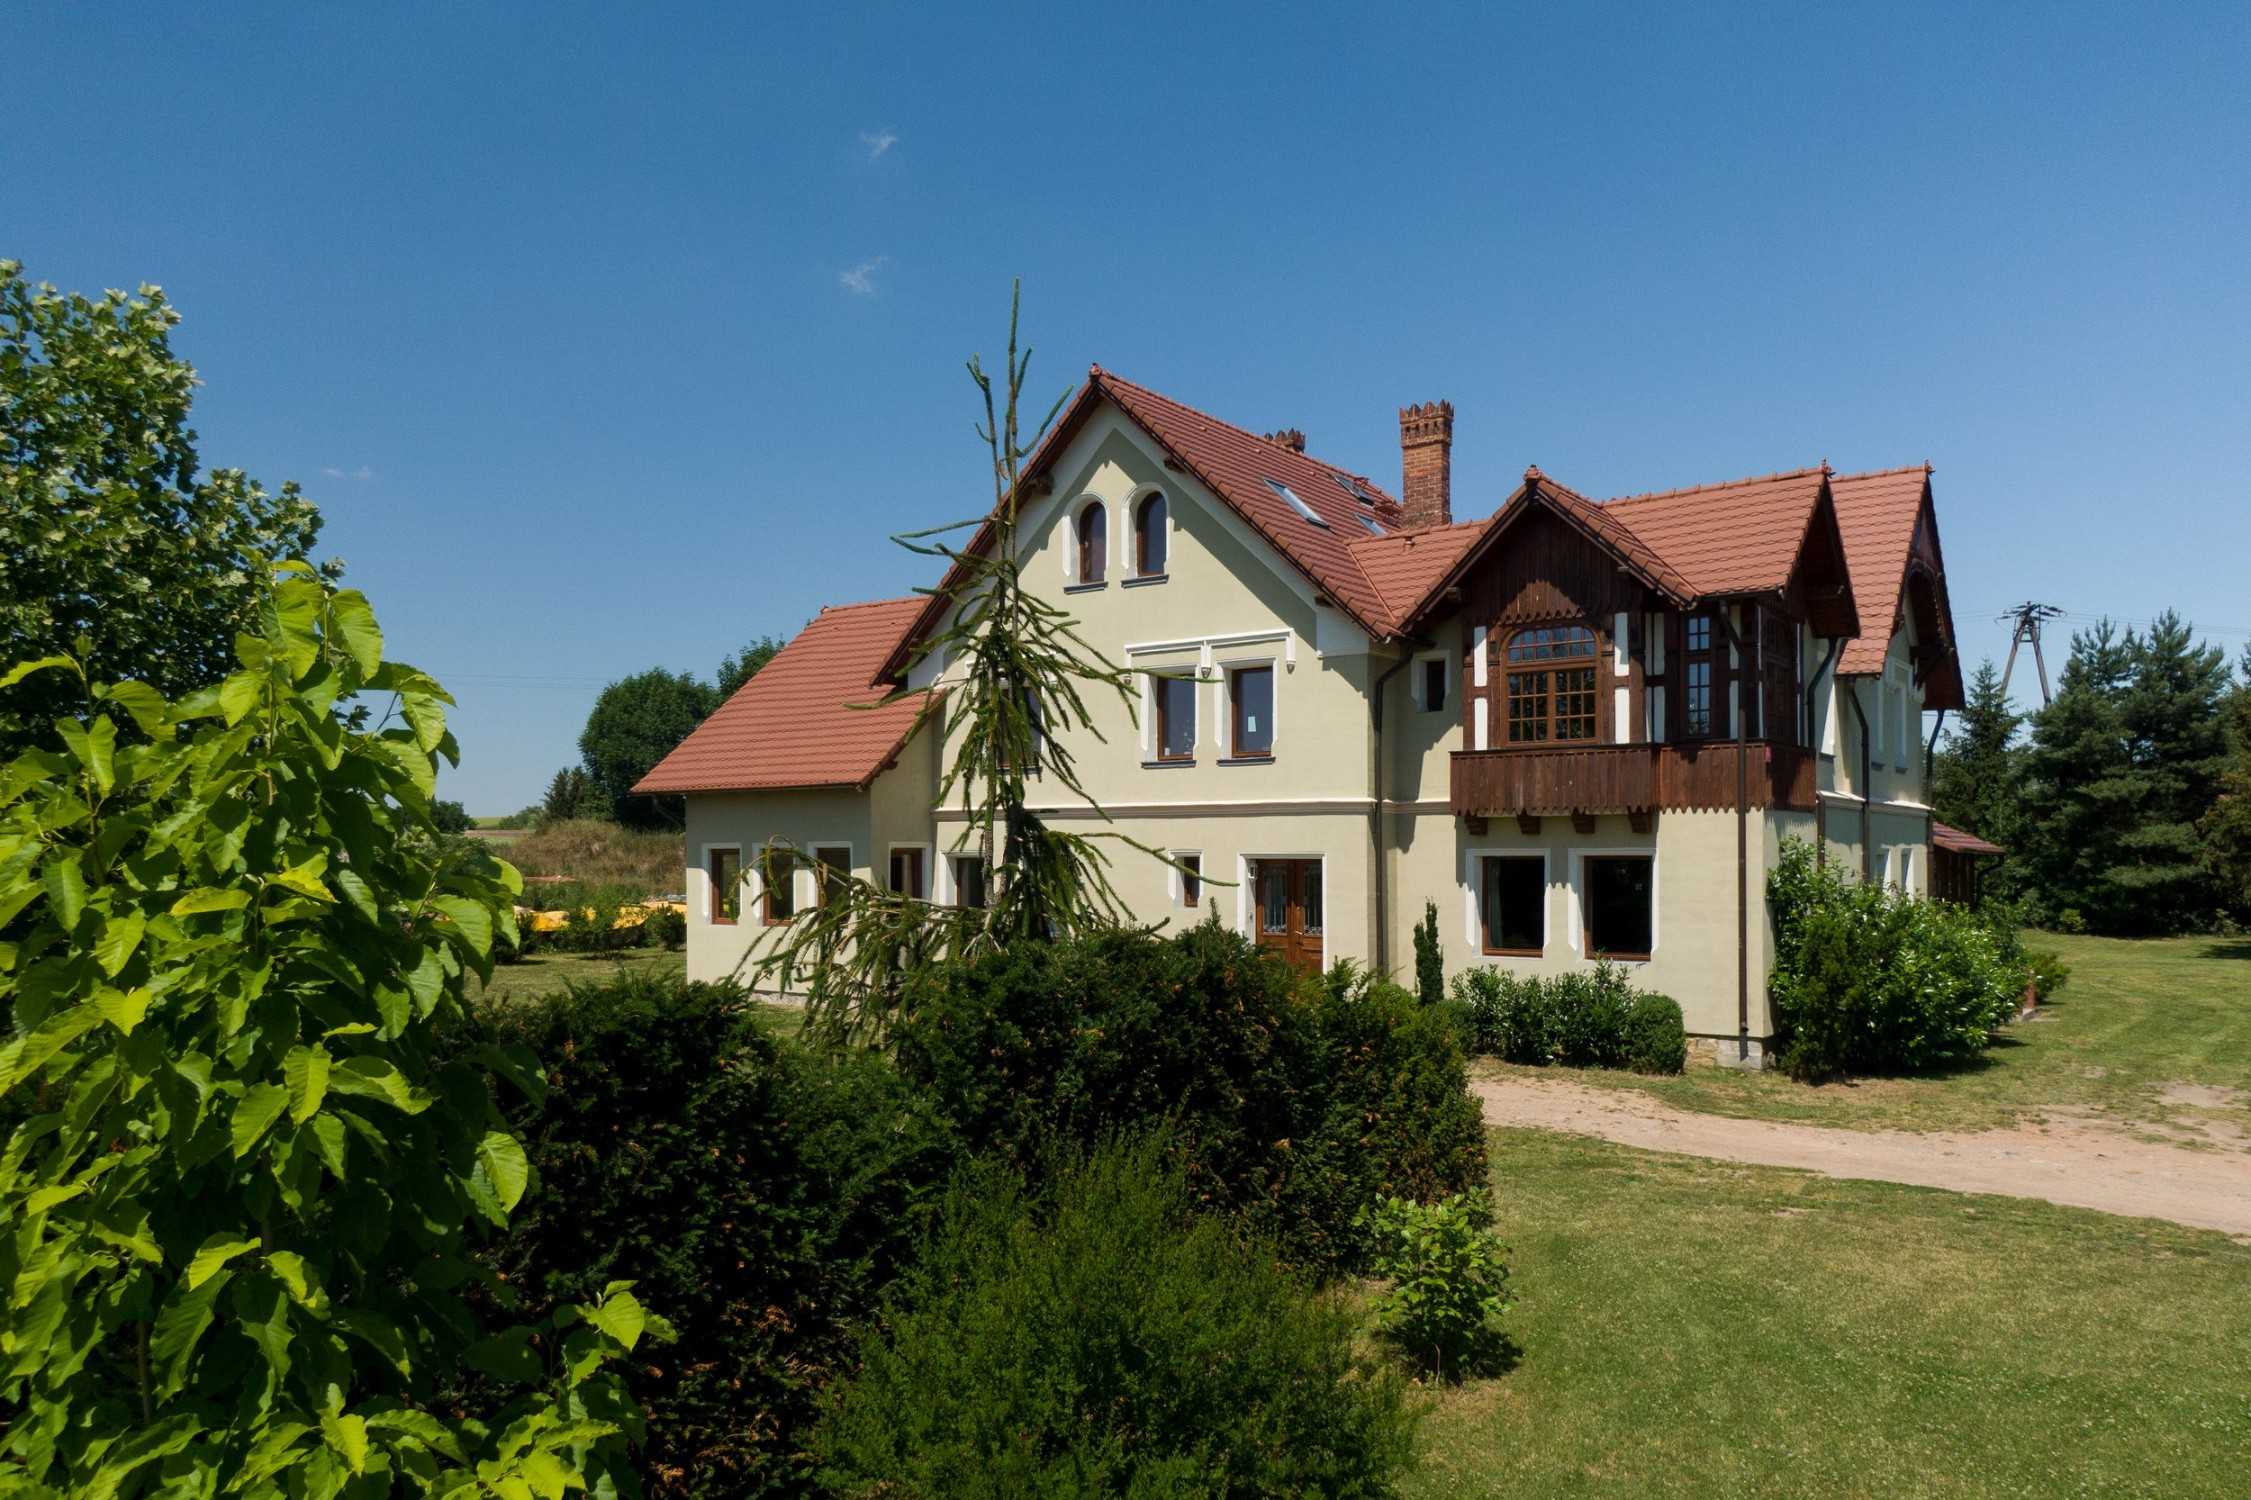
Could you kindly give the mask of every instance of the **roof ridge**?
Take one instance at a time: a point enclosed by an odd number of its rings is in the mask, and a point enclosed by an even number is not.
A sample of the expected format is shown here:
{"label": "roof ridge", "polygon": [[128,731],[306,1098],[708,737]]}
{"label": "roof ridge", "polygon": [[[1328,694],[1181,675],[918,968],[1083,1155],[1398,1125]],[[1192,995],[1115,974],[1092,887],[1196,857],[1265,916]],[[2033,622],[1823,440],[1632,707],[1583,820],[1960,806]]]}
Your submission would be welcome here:
{"label": "roof ridge", "polygon": [[1865,471],[1849,474],[1836,473],[1833,478],[1839,480],[1866,479],[1913,473],[1932,474],[1936,467],[1926,460],[1919,463]]}
{"label": "roof ridge", "polygon": [[822,604],[816,614],[899,605],[907,603],[921,603],[926,596],[922,594],[911,594],[904,596],[893,596],[874,600],[856,601],[839,604]]}
{"label": "roof ridge", "polygon": [[1801,477],[1819,473],[1833,475],[1834,470],[1824,461],[1818,464],[1790,470],[1668,489],[1639,492],[1595,502],[1606,507],[1672,497]]}
{"label": "roof ridge", "polygon": [[1124,386],[1135,392],[1167,403],[1204,420],[1312,464],[1334,474],[1357,480],[1374,488],[1374,481],[1304,451],[1286,448],[1274,442],[1268,435],[1256,432],[1104,368],[1097,363],[1090,365],[1090,377],[1100,382]]}

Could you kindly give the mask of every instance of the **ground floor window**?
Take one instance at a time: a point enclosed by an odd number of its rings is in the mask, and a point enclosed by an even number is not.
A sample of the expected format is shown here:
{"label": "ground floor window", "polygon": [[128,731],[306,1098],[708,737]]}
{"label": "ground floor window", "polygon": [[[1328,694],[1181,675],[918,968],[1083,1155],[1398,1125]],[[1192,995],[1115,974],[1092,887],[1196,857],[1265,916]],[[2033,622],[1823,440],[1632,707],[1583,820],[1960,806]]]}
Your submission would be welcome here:
{"label": "ground floor window", "polygon": [[952,859],[956,906],[983,909],[987,904],[986,869],[981,859],[975,855],[955,855]]}
{"label": "ground floor window", "polygon": [[767,849],[762,861],[763,889],[763,921],[771,926],[793,921],[796,911],[795,871],[798,861],[795,851],[780,846]]}
{"label": "ground floor window", "polygon": [[1537,856],[1486,856],[1481,859],[1481,934],[1483,951],[1489,954],[1538,955],[1545,947],[1545,860]]}
{"label": "ground floor window", "polygon": [[925,899],[923,850],[916,848],[894,849],[890,856],[890,888],[892,892],[916,900]]}
{"label": "ground floor window", "polygon": [[1181,903],[1184,907],[1192,909],[1199,906],[1201,893],[1201,856],[1197,853],[1181,853],[1176,856],[1179,867]]}
{"label": "ground floor window", "polygon": [[740,851],[734,848],[708,850],[707,873],[710,884],[709,920],[717,924],[734,924],[739,920],[741,897]]}
{"label": "ground floor window", "polygon": [[1654,948],[1654,858],[1646,855],[1586,856],[1585,861],[1585,939],[1587,956],[1627,959],[1646,959]]}
{"label": "ground floor window", "polygon": [[816,892],[817,903],[824,906],[841,891],[850,878],[851,852],[847,846],[817,846],[814,851],[818,881]]}

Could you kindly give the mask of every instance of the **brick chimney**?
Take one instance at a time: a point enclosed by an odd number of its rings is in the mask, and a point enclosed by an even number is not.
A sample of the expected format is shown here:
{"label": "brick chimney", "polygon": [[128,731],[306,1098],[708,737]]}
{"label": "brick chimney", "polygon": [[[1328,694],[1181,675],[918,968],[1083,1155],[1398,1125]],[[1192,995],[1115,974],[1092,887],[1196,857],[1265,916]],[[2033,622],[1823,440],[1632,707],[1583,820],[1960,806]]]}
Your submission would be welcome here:
{"label": "brick chimney", "polygon": [[1304,454],[1306,441],[1304,431],[1292,428],[1264,434],[1264,440],[1295,453]]}
{"label": "brick chimney", "polygon": [[1441,400],[1402,408],[1399,413],[1403,471],[1402,499],[1408,528],[1451,524],[1450,493],[1450,452],[1454,412],[1450,402]]}

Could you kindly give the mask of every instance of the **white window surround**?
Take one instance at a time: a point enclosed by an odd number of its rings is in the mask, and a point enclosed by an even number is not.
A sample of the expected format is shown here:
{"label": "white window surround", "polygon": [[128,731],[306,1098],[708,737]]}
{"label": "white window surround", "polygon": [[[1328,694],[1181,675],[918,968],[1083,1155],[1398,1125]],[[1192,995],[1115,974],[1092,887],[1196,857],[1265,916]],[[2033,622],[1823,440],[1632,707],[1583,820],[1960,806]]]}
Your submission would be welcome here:
{"label": "white window surround", "polygon": [[1142,680],[1141,703],[1141,757],[1144,763],[1158,760],[1156,681],[1161,678],[1184,678],[1196,684],[1192,698],[1195,719],[1190,745],[1191,759],[1204,748],[1206,718],[1204,701],[1208,687],[1214,680],[1214,670],[1181,666],[1139,669]]}
{"label": "white window surround", "polygon": [[[1091,491],[1080,494],[1063,511],[1063,543],[1059,548],[1064,579],[1068,587],[1086,582],[1079,575],[1079,553],[1078,542],[1080,517],[1089,505],[1104,505],[1104,583],[1117,572],[1117,508],[1102,495]],[[1168,501],[1168,529],[1170,524],[1170,505]],[[1138,497],[1131,503],[1138,504]]]}
{"label": "white window surround", "polygon": [[[1327,854],[1321,851],[1262,850],[1251,854],[1239,854],[1236,859],[1237,930],[1256,942],[1257,932],[1254,916],[1255,895],[1251,869],[1259,860],[1305,860],[1318,862],[1321,867],[1322,910],[1321,919],[1325,960],[1330,924],[1332,886],[1327,868]],[[1209,894],[1209,873],[1206,869],[1207,899]]]}
{"label": "white window surround", "polygon": [[[1411,699],[1417,710],[1426,712],[1447,710],[1453,707],[1453,695],[1450,690],[1454,677],[1452,651],[1441,649],[1415,653],[1411,659],[1409,670],[1411,677]],[[1427,701],[1424,663],[1435,661],[1442,663],[1442,672],[1449,687],[1447,701],[1434,707]]]}
{"label": "white window surround", "polygon": [[811,904],[817,904],[821,896],[819,855],[824,850],[842,849],[847,854],[843,872],[849,877],[858,877],[859,868],[856,843],[845,839],[811,841],[806,845],[804,871],[805,883],[809,888],[807,895]]}
{"label": "white window surround", "polygon": [[1585,925],[1586,860],[1591,857],[1647,857],[1651,862],[1651,945],[1648,959],[1611,959],[1624,965],[1653,961],[1661,945],[1660,921],[1662,901],[1661,856],[1653,844],[1636,847],[1573,847],[1568,853],[1569,883],[1567,887],[1567,939],[1570,952],[1576,957],[1583,957]]}
{"label": "white window surround", "polygon": [[1487,857],[1538,859],[1542,864],[1541,949],[1544,954],[1553,936],[1552,909],[1553,892],[1550,882],[1550,856],[1546,848],[1475,846],[1464,849],[1460,876],[1464,919],[1463,940],[1470,950],[1486,962],[1501,960],[1532,962],[1530,958],[1517,955],[1489,955],[1485,953],[1481,920],[1483,861]]}
{"label": "white window surround", "polygon": [[[1208,675],[1215,667],[1215,650],[1274,642],[1280,645],[1282,663],[1293,673],[1297,662],[1297,635],[1291,628],[1269,627],[1171,639],[1127,643],[1122,649],[1126,658],[1143,655],[1169,654],[1195,650],[1198,654],[1197,671]],[[1144,668],[1161,673],[1185,669],[1172,667]]]}
{"label": "white window surround", "polygon": [[[1177,532],[1175,496],[1162,485],[1143,485],[1135,490],[1126,504],[1124,534],[1127,539],[1127,554],[1124,561],[1130,566],[1125,578],[1159,578],[1169,576],[1174,558],[1173,547]],[[1141,507],[1151,496],[1163,500],[1165,567],[1155,574],[1142,574],[1138,567],[1137,545]],[[1072,559],[1066,567],[1075,568],[1076,546],[1070,548]],[[1075,544],[1075,524],[1071,536]]]}
{"label": "white window surround", "polygon": [[1473,750],[1484,750],[1489,748],[1490,729],[1489,720],[1490,699],[1480,696],[1473,702]]}
{"label": "white window surround", "polygon": [[[742,864],[742,845],[739,841],[706,843],[699,846],[701,852],[696,871],[696,881],[701,893],[700,909],[702,921],[712,923],[715,913],[717,892],[710,875],[711,857],[715,852],[732,851],[737,857],[737,878],[747,885],[748,870]],[[749,898],[746,888],[745,898],[746,906]]]}
{"label": "white window surround", "polygon": [[1613,621],[1612,648],[1613,675],[1619,677],[1630,676],[1630,624],[1632,616],[1626,611],[1614,612]]}
{"label": "white window surround", "polygon": [[[1169,902],[1175,908],[1184,909],[1184,875],[1176,864],[1167,866]],[[1171,849],[1166,851],[1169,858],[1178,861],[1191,857],[1201,859],[1201,849]],[[1199,912],[1209,906],[1209,887],[1208,874],[1201,874],[1200,883],[1203,887],[1197,908]]]}
{"label": "white window surround", "polygon": [[936,879],[934,849],[930,843],[894,842],[886,846],[884,867],[881,873],[882,886],[886,891],[890,890],[890,864],[892,856],[905,851],[919,851],[923,857],[923,901],[930,902],[935,895]]}
{"label": "white window surround", "polygon": [[[1214,742],[1220,758],[1234,758],[1232,673],[1245,668],[1267,668],[1272,685],[1269,734],[1271,757],[1280,757],[1282,746],[1280,726],[1281,718],[1283,669],[1281,659],[1275,656],[1224,657],[1217,664],[1216,690],[1217,712],[1210,722],[1215,726]],[[1203,743],[1203,718],[1199,707],[1198,742]]]}
{"label": "white window surround", "polygon": [[1473,686],[1481,688],[1488,686],[1489,677],[1488,656],[1488,627],[1479,625],[1474,627],[1471,647],[1472,659]]}
{"label": "white window surround", "polygon": [[976,860],[979,852],[972,844],[964,847],[950,847],[935,855],[936,870],[931,873],[931,903],[940,906],[952,906],[958,903],[955,863],[961,860]]}

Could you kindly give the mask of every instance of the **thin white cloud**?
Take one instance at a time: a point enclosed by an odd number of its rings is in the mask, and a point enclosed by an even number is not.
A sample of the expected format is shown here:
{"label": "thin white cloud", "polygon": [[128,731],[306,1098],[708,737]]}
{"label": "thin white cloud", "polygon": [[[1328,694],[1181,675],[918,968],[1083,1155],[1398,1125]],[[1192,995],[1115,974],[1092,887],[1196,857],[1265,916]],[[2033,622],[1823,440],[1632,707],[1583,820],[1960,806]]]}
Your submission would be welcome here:
{"label": "thin white cloud", "polygon": [[327,477],[340,480],[367,481],[372,480],[374,473],[368,465],[363,464],[350,470],[332,466],[322,468],[321,473]]}
{"label": "thin white cloud", "polygon": [[882,157],[900,138],[896,131],[886,129],[860,132],[859,139],[866,149],[871,162]]}
{"label": "thin white cloud", "polygon": [[871,296],[877,292],[874,277],[876,272],[888,262],[888,256],[874,256],[840,272],[838,278],[841,286],[856,295]]}

